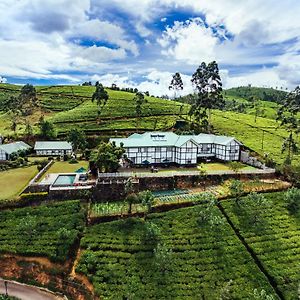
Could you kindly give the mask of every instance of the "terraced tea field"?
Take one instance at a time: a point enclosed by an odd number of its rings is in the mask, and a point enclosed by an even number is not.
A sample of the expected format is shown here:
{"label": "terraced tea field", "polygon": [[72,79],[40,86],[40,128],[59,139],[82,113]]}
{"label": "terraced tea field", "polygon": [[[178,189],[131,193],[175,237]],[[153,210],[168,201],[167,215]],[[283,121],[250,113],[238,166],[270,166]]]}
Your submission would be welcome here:
{"label": "terraced tea field", "polygon": [[45,256],[56,262],[63,262],[69,257],[70,249],[78,238],[79,233],[83,230],[84,222],[84,215],[79,201],[68,201],[49,205],[43,205],[36,207],[29,207],[12,210],[4,210],[0,212],[0,253],[7,253],[30,256]]}
{"label": "terraced tea field", "polygon": [[[299,260],[300,256],[300,230],[299,232],[300,219],[300,215],[291,215],[287,210],[283,193],[266,194],[267,199],[272,200],[272,205],[267,207],[252,209],[246,205],[249,200],[245,199],[245,208],[237,208],[233,201],[225,201],[221,203],[234,225],[257,256],[266,270],[274,280],[285,299],[291,300],[299,298],[300,268]],[[251,217],[259,214],[259,221],[256,225],[251,222]]]}
{"label": "terraced tea field", "polygon": [[138,299],[220,299],[225,289],[229,288],[230,299],[253,299],[254,290],[263,291],[277,299],[272,288],[253,260],[216,207],[212,208],[214,217],[219,221],[214,225],[204,224],[199,221],[202,212],[207,209],[207,205],[201,205],[196,208],[181,209],[163,214],[153,214],[145,221],[141,219],[130,219],[95,225],[88,228],[81,242],[82,254],[76,271],[85,274],[93,285],[97,295],[104,299],[122,299],[127,298]]}

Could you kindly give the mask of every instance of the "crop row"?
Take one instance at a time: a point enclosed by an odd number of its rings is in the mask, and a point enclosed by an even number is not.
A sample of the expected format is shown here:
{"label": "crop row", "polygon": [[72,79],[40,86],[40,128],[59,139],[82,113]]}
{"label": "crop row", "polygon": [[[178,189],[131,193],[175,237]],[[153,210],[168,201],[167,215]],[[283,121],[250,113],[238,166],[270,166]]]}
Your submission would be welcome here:
{"label": "crop row", "polygon": [[201,216],[209,207],[205,203],[196,207],[171,211],[164,214],[150,214],[146,220],[136,219],[129,219],[100,224],[89,227],[81,242],[82,254],[76,271],[87,275],[95,288],[96,293],[103,299],[121,299],[130,295],[132,299],[196,299],[219,299],[223,289],[229,284],[233,299],[252,299],[254,289],[264,290],[269,294],[273,294],[272,289],[232,230],[216,207],[210,207],[212,215],[221,222],[210,225],[201,221]]}
{"label": "crop row", "polygon": [[[266,198],[272,201],[272,205],[258,209],[251,209],[251,206],[247,206],[247,209],[243,209],[243,205],[238,209],[232,201],[221,202],[230,218],[241,234],[265,267],[267,271],[275,280],[281,291],[286,299],[296,299],[298,294],[298,287],[300,280],[300,267],[299,262],[300,250],[299,216],[290,214],[286,207],[284,200],[284,193],[274,193],[270,194],[266,194]],[[253,216],[259,216],[258,222],[254,224],[249,222]],[[247,199],[244,199],[244,205],[247,205]]]}
{"label": "crop row", "polygon": [[78,237],[79,232],[83,231],[84,221],[84,216],[79,201],[69,201],[52,205],[43,205],[35,207],[22,208],[13,210],[0,211],[0,252],[4,253],[6,252],[15,253],[23,255],[27,255],[46,256],[54,261],[62,262],[67,258],[71,247]]}

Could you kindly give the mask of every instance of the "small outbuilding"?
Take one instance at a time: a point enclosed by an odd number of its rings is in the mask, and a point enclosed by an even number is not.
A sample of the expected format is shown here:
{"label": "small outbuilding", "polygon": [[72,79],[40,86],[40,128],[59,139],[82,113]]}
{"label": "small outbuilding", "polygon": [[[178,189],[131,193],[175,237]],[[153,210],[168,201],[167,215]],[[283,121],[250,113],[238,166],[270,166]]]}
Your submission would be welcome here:
{"label": "small outbuilding", "polygon": [[73,151],[71,143],[70,143],[66,141],[37,141],[35,144],[34,149],[37,155],[46,156],[54,156],[67,155],[71,155]]}
{"label": "small outbuilding", "polygon": [[12,154],[18,153],[20,151],[27,151],[31,149],[31,146],[22,141],[18,141],[16,142],[5,144],[0,144],[0,161],[6,161],[10,159]]}

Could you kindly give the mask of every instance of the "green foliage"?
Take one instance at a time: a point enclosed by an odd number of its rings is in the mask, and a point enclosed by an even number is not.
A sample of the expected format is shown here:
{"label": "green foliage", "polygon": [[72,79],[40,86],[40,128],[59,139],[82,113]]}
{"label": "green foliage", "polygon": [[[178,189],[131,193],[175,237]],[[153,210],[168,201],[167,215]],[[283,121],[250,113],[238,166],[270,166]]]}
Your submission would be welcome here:
{"label": "green foliage", "polygon": [[282,146],[282,151],[287,153],[287,158],[286,163],[290,163],[292,159],[292,155],[297,153],[299,149],[294,135],[300,133],[300,122],[299,118],[300,108],[300,87],[296,87],[295,90],[289,93],[284,100],[282,105],[278,111],[278,119],[281,123],[281,125],[288,129],[289,134],[284,140]]}
{"label": "green foliage", "polygon": [[[253,289],[264,290],[272,296],[273,292],[265,277],[260,271],[249,254],[226,222],[217,228],[209,226],[199,226],[197,219],[201,209],[206,210],[207,203],[195,208],[180,209],[166,213],[150,214],[146,220],[134,219],[122,220],[100,224],[88,227],[86,233],[81,241],[82,255],[75,271],[86,275],[95,288],[96,295],[104,299],[121,299],[130,295],[134,299],[219,299],[221,291],[228,282],[232,281],[231,291],[232,299],[253,299]],[[222,215],[216,206],[213,206],[214,214],[222,219]]]}
{"label": "green foliage", "polygon": [[300,207],[300,190],[296,188],[291,188],[286,192],[284,196],[284,200],[286,201],[287,207],[287,208],[291,214],[295,214],[299,211]]}
{"label": "green foliage", "polygon": [[37,200],[39,201],[47,199],[48,195],[48,192],[37,192],[33,193],[22,193],[20,196],[21,201],[30,201],[28,202]]}
{"label": "green foliage", "polygon": [[137,194],[133,193],[129,193],[125,198],[125,202],[128,203],[128,214],[131,214],[132,212],[132,206],[133,204],[137,204],[140,203],[140,199]]}
{"label": "green foliage", "polygon": [[267,208],[268,208],[272,205],[272,201],[264,196],[263,194],[259,194],[255,192],[252,192],[248,195],[247,195],[244,201],[242,201],[243,210],[247,212],[247,216],[249,224],[250,225],[257,225],[261,223],[262,219],[262,211]]}
{"label": "green foliage", "polygon": [[172,78],[171,82],[169,86],[169,90],[173,90],[174,92],[174,99],[176,99],[178,91],[183,90],[183,82],[180,73],[176,72],[172,77]]}
{"label": "green foliage", "polygon": [[191,80],[193,84],[197,90],[197,94],[194,96],[194,100],[190,110],[189,114],[195,117],[195,121],[200,125],[202,129],[206,131],[210,129],[211,123],[210,117],[211,109],[216,108],[220,108],[224,106],[225,102],[223,98],[222,89],[222,84],[217,63],[214,61],[206,65],[206,62],[202,62],[193,75]]}
{"label": "green foliage", "polygon": [[91,160],[95,162],[100,172],[116,172],[120,165],[119,164],[120,159],[122,158],[125,152],[124,148],[122,146],[118,147],[114,142],[112,143],[106,143],[102,142],[99,146],[96,153],[93,153]]}
{"label": "green foliage", "polygon": [[84,132],[77,128],[74,128],[70,130],[67,136],[67,141],[71,143],[74,151],[76,152],[78,149],[83,150],[85,150],[85,148],[87,145],[86,137],[84,133]]}
{"label": "green foliage", "polygon": [[92,96],[92,102],[96,101],[96,103],[98,107],[98,114],[99,116],[101,112],[101,108],[105,106],[109,97],[108,93],[107,92],[104,88],[102,84],[98,83],[96,86],[96,89]]}
{"label": "green foliage", "polygon": [[228,167],[231,168],[229,169],[236,173],[239,173],[237,172],[245,166],[240,162],[236,161],[232,161],[228,163]]}
{"label": "green foliage", "polygon": [[148,213],[150,213],[152,209],[152,207],[154,203],[154,197],[151,191],[147,190],[146,191],[140,192],[138,195],[139,199],[140,197],[140,201],[146,208]]}
{"label": "green foliage", "polygon": [[[284,192],[277,193],[265,194],[263,196],[274,204],[261,207],[249,206],[245,209],[237,209],[236,205],[231,201],[225,201],[221,203],[230,219],[233,223],[246,242],[253,251],[264,268],[273,279],[277,287],[283,295],[283,299],[298,299],[298,288],[300,280],[300,265],[298,264],[299,258],[300,241],[299,228],[299,219],[288,211]],[[260,212],[260,222],[262,226],[256,227],[249,221],[249,216],[254,215],[259,208]],[[262,289],[264,289],[266,295],[271,296],[269,292],[262,287],[258,291],[259,295]],[[243,198],[243,206],[252,199]],[[269,299],[264,297],[258,299]],[[256,299],[252,295],[252,299]]]}
{"label": "green foliage", "polygon": [[226,90],[226,96],[229,96],[237,98],[241,97],[246,99],[249,100],[253,97],[260,99],[264,101],[268,101],[273,102],[282,103],[282,102],[286,96],[287,92],[281,90],[270,88],[255,87],[249,86],[243,86],[239,87],[233,88]]}
{"label": "green foliage", "polygon": [[56,133],[54,129],[54,125],[51,122],[44,120],[43,116],[40,120],[39,124],[39,128],[40,132],[39,131],[40,136],[46,139],[54,139],[56,137]]}
{"label": "green foliage", "polygon": [[141,119],[142,113],[142,105],[146,102],[147,102],[145,98],[143,93],[139,92],[137,92],[134,98],[135,103],[135,110],[137,118],[137,128],[138,128],[140,117]]}
{"label": "green foliage", "polygon": [[84,222],[84,216],[79,201],[68,201],[49,205],[43,205],[35,207],[29,207],[12,210],[5,210],[0,212],[0,252],[5,254],[5,252],[31,256],[46,256],[52,260],[61,262],[65,261],[68,257],[70,249],[76,240],[79,233],[83,230]]}
{"label": "green foliage", "polygon": [[244,193],[244,184],[239,180],[232,180],[229,187],[230,195],[234,198],[236,199],[236,203],[239,204],[241,197]]}

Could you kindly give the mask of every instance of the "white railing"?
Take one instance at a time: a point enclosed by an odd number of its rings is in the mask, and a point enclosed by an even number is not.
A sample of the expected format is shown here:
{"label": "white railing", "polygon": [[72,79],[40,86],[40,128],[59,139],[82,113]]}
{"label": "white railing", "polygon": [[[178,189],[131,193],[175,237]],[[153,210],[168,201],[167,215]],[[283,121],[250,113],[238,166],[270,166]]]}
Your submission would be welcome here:
{"label": "white railing", "polygon": [[[98,176],[99,179],[103,178],[107,178],[136,177],[140,178],[143,177],[163,177],[186,176],[191,176],[200,175],[200,171],[165,171],[161,170],[163,171],[158,171],[157,173],[147,172],[128,172],[106,173],[99,173]],[[208,171],[207,170],[206,175],[232,175],[239,174],[246,175],[273,174],[275,173],[275,169],[271,169],[266,169],[244,170],[240,170],[237,172],[235,172],[231,170],[224,170]]]}

